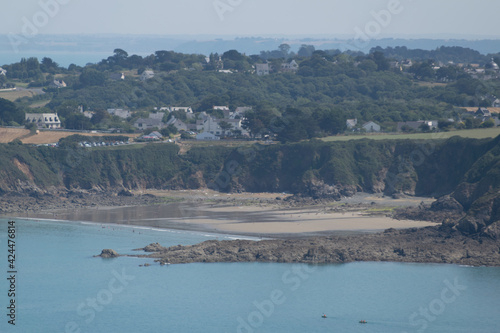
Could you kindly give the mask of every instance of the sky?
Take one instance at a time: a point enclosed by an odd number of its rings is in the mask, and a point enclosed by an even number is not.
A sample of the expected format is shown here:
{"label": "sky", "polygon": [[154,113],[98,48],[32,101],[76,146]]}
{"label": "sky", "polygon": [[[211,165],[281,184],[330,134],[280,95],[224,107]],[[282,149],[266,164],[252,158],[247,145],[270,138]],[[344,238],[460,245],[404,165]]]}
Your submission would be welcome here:
{"label": "sky", "polygon": [[0,34],[122,34],[266,36],[315,36],[322,35],[358,38],[408,37],[463,38],[500,38],[500,0],[341,0],[107,0],[23,0],[19,1],[3,1],[0,16]]}

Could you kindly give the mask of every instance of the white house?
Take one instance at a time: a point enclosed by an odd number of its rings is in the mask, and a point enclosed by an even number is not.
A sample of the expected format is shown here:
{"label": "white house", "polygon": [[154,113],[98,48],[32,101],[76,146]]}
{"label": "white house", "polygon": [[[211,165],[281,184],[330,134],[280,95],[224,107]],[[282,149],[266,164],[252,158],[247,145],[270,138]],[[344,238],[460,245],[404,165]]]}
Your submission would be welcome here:
{"label": "white house", "polygon": [[171,112],[178,111],[183,111],[183,112],[192,114],[193,112],[192,108],[190,107],[171,107],[169,108]]}
{"label": "white house", "polygon": [[295,60],[293,60],[289,63],[283,63],[281,66],[281,70],[284,72],[297,72],[297,71],[299,68],[299,66]]}
{"label": "white house", "polygon": [[264,64],[256,64],[256,74],[259,76],[269,75],[270,71],[268,62]]}
{"label": "white house", "polygon": [[63,88],[67,87],[66,83],[62,80],[52,80],[54,81],[49,84],[49,87],[54,88]]}
{"label": "white house", "polygon": [[205,132],[201,133],[196,135],[196,140],[208,140],[206,141],[220,140],[220,138],[211,133]]}
{"label": "white house", "polygon": [[26,113],[25,118],[26,123],[34,123],[40,128],[57,129],[61,128],[61,122],[57,114],[58,113]]}
{"label": "white house", "polygon": [[347,119],[346,121],[346,125],[348,129],[350,129],[354,128],[357,124],[357,120],[356,118],[354,119]]}
{"label": "white house", "polygon": [[145,81],[154,78],[155,74],[154,71],[150,70],[146,70],[141,74],[140,79],[141,81]]}
{"label": "white house", "polygon": [[91,111],[83,111],[82,114],[86,117],[90,119],[94,116],[95,112]]}
{"label": "white house", "polygon": [[380,132],[381,128],[380,125],[379,125],[372,121],[370,121],[366,123],[362,126],[367,132]]}
{"label": "white house", "polygon": [[211,133],[215,135],[220,135],[222,132],[221,128],[219,125],[217,120],[209,116],[204,122],[203,125],[203,131]]}

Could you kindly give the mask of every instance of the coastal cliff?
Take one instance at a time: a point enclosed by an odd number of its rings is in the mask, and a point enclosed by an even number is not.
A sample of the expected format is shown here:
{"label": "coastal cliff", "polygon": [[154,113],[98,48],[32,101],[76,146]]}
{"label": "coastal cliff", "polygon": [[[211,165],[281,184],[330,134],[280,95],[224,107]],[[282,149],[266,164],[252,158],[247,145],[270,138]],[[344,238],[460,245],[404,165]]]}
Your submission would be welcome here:
{"label": "coastal cliff", "polygon": [[31,147],[24,145],[0,145],[0,200],[34,198],[37,203],[55,197],[67,197],[67,193],[102,193],[109,196],[134,190],[149,189],[191,189],[210,188],[223,192],[290,192],[297,198],[305,198],[336,200],[359,192],[382,193],[389,196],[410,195],[433,197],[451,197],[456,203],[456,213],[451,221],[429,213],[444,207],[421,207],[420,212],[406,212],[407,217],[418,214],[435,216],[438,222],[453,223],[457,229],[468,235],[483,233],[494,238],[499,237],[500,203],[500,138],[476,140],[454,137],[447,140],[416,141],[412,140],[362,140],[343,142],[326,142],[315,140],[293,144],[259,145],[243,145],[239,148],[215,146],[211,147],[194,147],[181,154],[178,146],[173,144],[158,144],[108,149]]}

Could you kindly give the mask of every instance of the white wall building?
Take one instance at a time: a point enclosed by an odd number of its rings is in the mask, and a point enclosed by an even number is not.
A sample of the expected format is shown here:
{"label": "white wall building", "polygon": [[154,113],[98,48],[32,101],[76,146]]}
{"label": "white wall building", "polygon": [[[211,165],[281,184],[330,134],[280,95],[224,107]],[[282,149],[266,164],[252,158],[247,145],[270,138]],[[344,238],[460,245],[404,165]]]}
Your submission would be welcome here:
{"label": "white wall building", "polygon": [[26,113],[25,118],[26,123],[34,123],[39,127],[37,128],[57,129],[61,128],[61,122],[57,114],[58,113]]}

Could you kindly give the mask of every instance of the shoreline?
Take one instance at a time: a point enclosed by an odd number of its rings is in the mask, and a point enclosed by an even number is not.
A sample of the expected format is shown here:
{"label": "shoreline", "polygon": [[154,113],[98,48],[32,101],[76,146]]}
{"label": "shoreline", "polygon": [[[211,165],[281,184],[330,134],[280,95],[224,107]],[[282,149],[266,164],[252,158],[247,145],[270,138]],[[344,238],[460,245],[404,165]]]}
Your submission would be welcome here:
{"label": "shoreline", "polygon": [[[198,190],[195,196],[188,190],[188,195],[184,192],[174,192],[185,200],[169,198],[169,202],[158,200],[145,205],[140,200],[139,205],[98,206],[70,209],[47,209],[34,212],[7,214],[2,215],[34,220],[41,219],[60,221],[71,221],[140,226],[165,229],[193,231],[227,235],[238,235],[246,237],[287,239],[336,235],[351,235],[382,232],[387,229],[402,229],[433,226],[438,224],[426,221],[397,220],[386,216],[392,207],[410,202],[418,202],[422,198],[401,200],[378,198],[365,194],[360,194],[342,201],[326,202],[319,204],[292,205],[276,199],[277,194],[240,194],[236,197],[217,194],[211,194],[202,199]],[[376,204],[373,200],[383,200],[383,204]],[[169,196],[173,192],[168,191]]]}
{"label": "shoreline", "polygon": [[[229,195],[205,191],[164,191],[160,197],[157,193],[136,194],[132,196],[109,198],[99,201],[99,195],[77,201],[78,207],[45,206],[45,209],[31,210],[24,214],[12,213],[2,215],[22,218],[91,223],[189,231],[236,237],[236,240],[226,241],[213,240],[190,246],[179,246],[163,249],[147,257],[154,258],[161,263],[222,262],[277,262],[300,263],[344,263],[356,261],[380,261],[455,264],[477,266],[500,266],[500,257],[497,241],[483,237],[468,237],[447,225],[428,222],[394,220],[388,217],[395,208],[419,205],[422,200],[433,201],[428,198],[412,198],[394,199],[363,193],[338,201],[314,201],[288,202],[285,194],[266,193]],[[104,205],[88,204],[98,202]]]}

